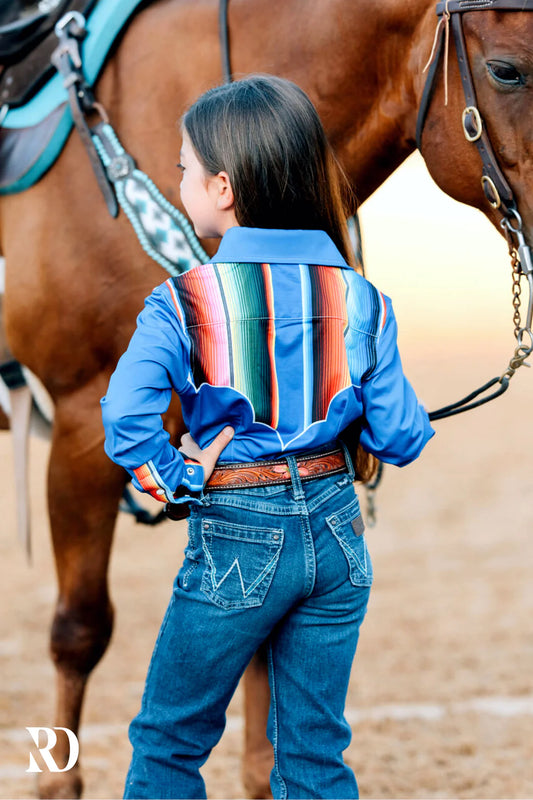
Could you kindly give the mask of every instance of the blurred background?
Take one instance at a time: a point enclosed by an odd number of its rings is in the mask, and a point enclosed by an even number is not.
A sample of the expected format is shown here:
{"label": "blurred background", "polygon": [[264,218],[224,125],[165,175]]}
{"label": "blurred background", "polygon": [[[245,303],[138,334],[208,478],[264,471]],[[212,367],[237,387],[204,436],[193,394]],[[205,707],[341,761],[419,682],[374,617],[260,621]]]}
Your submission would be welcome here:
{"label": "blurred background", "polygon": [[362,206],[360,212],[366,265],[369,277],[393,299],[400,326],[401,342],[410,347],[414,342],[420,350],[437,348],[437,352],[445,352],[448,346],[458,347],[462,352],[475,354],[507,339],[511,354],[513,350],[511,272],[506,241],[480,211],[453,200],[442,192],[428,173],[421,155],[416,151]]}

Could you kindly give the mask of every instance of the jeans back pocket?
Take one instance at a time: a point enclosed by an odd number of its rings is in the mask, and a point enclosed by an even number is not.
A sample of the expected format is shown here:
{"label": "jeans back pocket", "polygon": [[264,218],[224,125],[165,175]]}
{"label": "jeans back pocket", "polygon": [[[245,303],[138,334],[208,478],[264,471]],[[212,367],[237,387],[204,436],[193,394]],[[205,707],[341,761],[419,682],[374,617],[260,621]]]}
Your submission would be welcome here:
{"label": "jeans back pocket", "polygon": [[326,522],[339,544],[344,553],[348,563],[351,583],[355,586],[361,586],[368,587],[372,585],[373,579],[373,569],[364,534],[364,524],[360,512],[359,503],[356,497],[350,504],[340,511],[326,518]]}
{"label": "jeans back pocket", "polygon": [[281,551],[284,535],[282,530],[270,528],[256,527],[211,519],[202,521],[202,541],[206,564],[206,568],[202,578],[201,590],[215,604],[227,609],[241,609],[261,605],[271,584]]}

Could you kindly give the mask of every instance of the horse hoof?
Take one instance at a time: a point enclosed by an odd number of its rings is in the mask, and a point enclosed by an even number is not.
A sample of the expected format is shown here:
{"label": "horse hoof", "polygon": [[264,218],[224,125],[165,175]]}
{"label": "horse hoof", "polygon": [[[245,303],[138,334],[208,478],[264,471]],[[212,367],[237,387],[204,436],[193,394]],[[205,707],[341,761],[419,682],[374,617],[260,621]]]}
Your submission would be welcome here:
{"label": "horse hoof", "polygon": [[79,800],[82,794],[83,784],[78,767],[75,767],[67,773],[56,774],[52,773],[42,773],[39,779],[38,790],[39,797],[45,800]]}

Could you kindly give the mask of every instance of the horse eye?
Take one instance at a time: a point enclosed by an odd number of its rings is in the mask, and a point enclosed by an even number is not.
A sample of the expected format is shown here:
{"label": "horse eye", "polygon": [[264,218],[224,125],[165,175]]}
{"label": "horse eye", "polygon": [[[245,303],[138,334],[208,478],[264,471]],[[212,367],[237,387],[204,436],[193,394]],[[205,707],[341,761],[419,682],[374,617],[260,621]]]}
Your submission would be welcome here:
{"label": "horse eye", "polygon": [[506,62],[492,61],[487,63],[488,70],[494,79],[500,83],[509,86],[516,86],[524,84],[524,78],[513,65]]}

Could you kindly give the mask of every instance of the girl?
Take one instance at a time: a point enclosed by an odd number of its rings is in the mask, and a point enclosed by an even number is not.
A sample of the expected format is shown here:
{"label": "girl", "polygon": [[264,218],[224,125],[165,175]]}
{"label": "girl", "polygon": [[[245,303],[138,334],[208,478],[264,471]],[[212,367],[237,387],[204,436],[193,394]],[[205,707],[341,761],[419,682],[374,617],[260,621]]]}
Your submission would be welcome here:
{"label": "girl", "polygon": [[[126,784],[127,798],[205,798],[205,787],[199,771],[224,729],[226,708],[250,659],[263,642],[267,648],[271,695],[268,735],[275,751],[270,785],[275,798],[356,798],[356,778],[341,756],[351,738],[343,713],[352,662],[372,583],[372,569],[353,481],[357,477],[348,449],[355,453],[354,424],[363,450],[382,460],[403,466],[417,457],[433,433],[426,414],[404,376],[396,342],[396,325],[390,301],[351,268],[340,175],[318,116],[308,97],[292,82],[268,76],[255,76],[208,91],[184,114],[181,198],[199,236],[223,239],[212,261],[166,281],[147,299],[129,348],[120,360],[102,404],[108,456],[131,472],[135,486],[166,502],[190,505],[189,542],[152,658],[140,712],[130,726],[133,756]],[[161,420],[174,389],[178,394],[188,430],[178,451],[171,445]]]}

